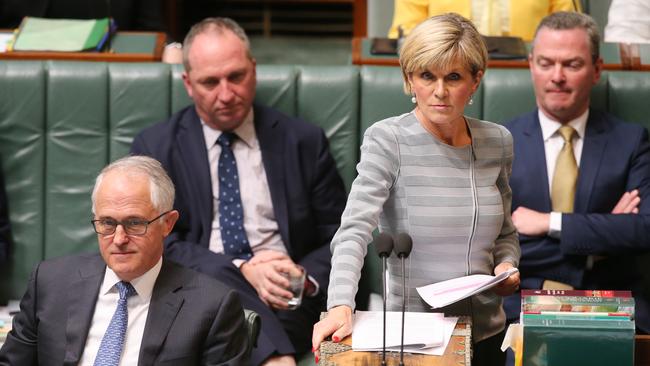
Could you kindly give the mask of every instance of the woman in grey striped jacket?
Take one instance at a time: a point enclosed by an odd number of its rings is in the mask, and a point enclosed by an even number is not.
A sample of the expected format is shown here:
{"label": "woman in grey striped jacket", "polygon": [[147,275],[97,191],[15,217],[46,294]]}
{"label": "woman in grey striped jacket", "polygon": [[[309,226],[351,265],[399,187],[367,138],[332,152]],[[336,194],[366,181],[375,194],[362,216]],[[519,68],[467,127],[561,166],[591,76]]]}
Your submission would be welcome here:
{"label": "woman in grey striped jacket", "polygon": [[[407,311],[430,311],[430,307],[417,295],[416,287],[471,274],[498,274],[518,265],[520,253],[517,235],[510,216],[511,191],[508,183],[512,164],[512,137],[504,127],[465,116],[464,110],[479,85],[486,66],[487,52],[483,39],[470,21],[456,14],[450,13],[433,17],[423,22],[408,35],[399,53],[406,94],[411,94],[416,105],[412,112],[382,120],[367,129],[361,149],[361,158],[339,229],[331,242],[332,268],[328,293],[328,316],[315,325],[312,343],[317,358],[319,343],[331,334],[335,342],[350,334],[354,301],[364,257],[374,229],[393,234],[406,231],[413,237],[413,249],[406,265],[407,287]],[[473,323],[474,365],[503,365],[505,357],[498,347],[502,339],[505,322],[501,296],[512,294],[519,285],[519,275],[515,274],[494,288],[441,309],[448,315],[470,315]],[[388,307],[393,310],[400,310],[402,291],[401,263],[394,255],[389,258],[389,286]]]}

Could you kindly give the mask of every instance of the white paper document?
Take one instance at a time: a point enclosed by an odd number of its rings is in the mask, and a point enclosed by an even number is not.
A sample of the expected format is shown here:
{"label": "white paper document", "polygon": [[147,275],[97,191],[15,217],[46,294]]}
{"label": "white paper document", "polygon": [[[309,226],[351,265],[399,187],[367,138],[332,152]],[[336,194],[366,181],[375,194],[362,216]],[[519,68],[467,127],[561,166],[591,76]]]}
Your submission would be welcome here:
{"label": "white paper document", "polygon": [[513,268],[496,276],[484,275],[473,275],[462,277],[440,282],[426,286],[418,287],[417,290],[421,298],[435,309],[446,306],[468,297],[484,291],[496,285],[518,271],[518,268]]}
{"label": "white paper document", "polygon": [[[404,352],[434,355],[442,355],[450,339],[458,318],[446,318],[440,313],[406,312],[404,330]],[[352,350],[357,351],[381,351],[383,342],[383,313],[379,311],[357,311],[355,314],[352,335]],[[402,319],[401,312],[386,312],[386,350],[399,352],[401,343],[401,323]]]}

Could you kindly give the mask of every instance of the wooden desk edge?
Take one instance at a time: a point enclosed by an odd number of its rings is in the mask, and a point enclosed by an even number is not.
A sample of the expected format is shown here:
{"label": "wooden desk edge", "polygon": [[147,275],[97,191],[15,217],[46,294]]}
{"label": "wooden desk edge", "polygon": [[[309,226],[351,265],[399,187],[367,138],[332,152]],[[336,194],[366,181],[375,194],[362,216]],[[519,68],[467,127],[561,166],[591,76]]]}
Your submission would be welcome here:
{"label": "wooden desk edge", "polygon": [[[399,61],[397,57],[379,57],[375,58],[363,57],[362,46],[363,37],[353,37],[352,42],[352,63],[356,65],[389,66],[399,66]],[[492,59],[488,61],[488,68],[514,68],[521,69],[530,67],[527,60],[496,60]],[[602,69],[613,71],[623,70],[630,71],[650,71],[650,65],[645,65],[638,63],[628,66],[621,64],[604,64]]]}

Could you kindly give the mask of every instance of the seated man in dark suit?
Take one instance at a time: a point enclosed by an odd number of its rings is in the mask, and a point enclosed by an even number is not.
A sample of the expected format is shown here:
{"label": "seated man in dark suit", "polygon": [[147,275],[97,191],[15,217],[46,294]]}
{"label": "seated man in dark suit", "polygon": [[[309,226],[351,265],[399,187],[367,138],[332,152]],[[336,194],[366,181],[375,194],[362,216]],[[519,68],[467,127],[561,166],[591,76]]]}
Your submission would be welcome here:
{"label": "seated man in dark suit", "polygon": [[178,212],[172,209],[174,198],[174,186],[159,163],[153,159],[141,156],[121,159],[106,167],[97,178],[92,196],[94,220],[92,224],[98,235],[100,253],[63,257],[44,261],[37,266],[30,279],[27,291],[20,304],[21,312],[14,317],[13,327],[0,351],[0,365],[163,365],[248,365],[247,334],[242,308],[237,293],[214,279],[173,263],[162,257],[164,239],[171,231],[178,218]]}
{"label": "seated man in dark suit", "polygon": [[6,195],[5,188],[4,179],[1,167],[0,168],[0,264],[1,264],[9,260],[10,242],[11,241],[10,224],[8,210],[7,196]]}
{"label": "seated man in dark suit", "polygon": [[[512,219],[519,232],[522,254],[519,269],[521,273],[521,287],[531,289],[584,289],[631,290],[636,301],[636,326],[643,332],[650,332],[650,310],[642,285],[641,273],[636,257],[650,248],[650,147],[647,130],[640,125],[628,123],[590,107],[590,91],[600,78],[602,63],[599,53],[599,37],[596,24],[587,14],[558,12],[545,17],[538,27],[529,59],[538,109],[506,124],[514,138],[514,163],[510,182],[513,193]],[[505,308],[510,321],[517,320],[520,310],[520,294],[516,293],[505,300]]]}
{"label": "seated man in dark suit", "polygon": [[[175,207],[182,216],[166,243],[166,255],[189,267],[214,276],[239,291],[244,306],[259,313],[262,319],[261,333],[252,356],[252,364],[295,364],[294,355],[311,350],[311,331],[325,305],[325,292],[329,282],[330,260],[329,242],[339,225],[346,198],[345,190],[328,147],[328,141],[321,128],[253,102],[256,88],[255,62],[250,53],[248,40],[243,30],[231,19],[209,18],[194,26],[184,40],[184,86],[195,104],[176,113],[168,120],[146,129],[134,138],[131,153],[152,156],[160,161],[169,173],[177,189]],[[284,276],[296,263],[302,265],[308,274],[302,304],[296,310],[288,310],[288,282]]]}

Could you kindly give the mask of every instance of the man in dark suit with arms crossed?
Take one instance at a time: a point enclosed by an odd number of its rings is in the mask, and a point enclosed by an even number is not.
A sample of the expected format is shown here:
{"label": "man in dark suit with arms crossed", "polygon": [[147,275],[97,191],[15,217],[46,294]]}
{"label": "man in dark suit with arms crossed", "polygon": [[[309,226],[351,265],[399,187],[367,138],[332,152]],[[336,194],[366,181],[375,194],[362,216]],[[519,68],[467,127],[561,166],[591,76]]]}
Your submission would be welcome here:
{"label": "man in dark suit with arms crossed", "polygon": [[[531,289],[586,289],[631,290],[636,300],[636,326],[643,332],[650,332],[650,311],[635,256],[650,249],[650,146],[648,142],[648,131],[639,125],[627,123],[609,114],[590,108],[590,91],[600,78],[602,66],[598,48],[600,40],[595,22],[586,14],[559,12],[545,17],[538,27],[529,59],[538,110],[517,118],[506,125],[513,135],[515,156],[510,184],[513,192],[512,219],[520,235],[522,254],[519,269],[521,273],[521,287]],[[520,293],[506,298],[505,306],[509,321],[516,321],[520,311]]]}
{"label": "man in dark suit with arms crossed", "polygon": [[[160,161],[169,173],[177,188],[175,207],[182,216],[166,243],[166,255],[189,267],[214,276],[239,291],[244,307],[254,310],[262,316],[262,327],[257,346],[253,351],[252,364],[295,365],[294,355],[309,351],[311,330],[324,307],[325,293],[329,280],[330,260],[329,243],[339,224],[346,197],[345,190],[328,147],[328,142],[322,129],[264,106],[253,103],[256,86],[256,64],[250,53],[248,38],[242,29],[229,18],[208,18],[193,27],[184,40],[184,85],[194,104],[176,113],[168,120],[144,130],[133,140],[132,153],[152,156]],[[301,306],[295,310],[287,311],[288,282],[283,275],[297,264],[303,265],[309,277]]]}
{"label": "man in dark suit with arms crossed", "polygon": [[106,167],[98,177],[93,192],[93,225],[98,235],[100,253],[63,257],[44,261],[37,266],[30,279],[27,291],[21,302],[21,312],[15,316],[12,328],[0,352],[0,365],[215,365],[248,365],[247,334],[242,310],[237,293],[214,279],[163,259],[163,240],[171,231],[178,218],[178,212],[172,209],[175,187],[158,162],[151,158],[139,156],[121,159]]}

